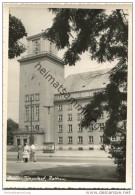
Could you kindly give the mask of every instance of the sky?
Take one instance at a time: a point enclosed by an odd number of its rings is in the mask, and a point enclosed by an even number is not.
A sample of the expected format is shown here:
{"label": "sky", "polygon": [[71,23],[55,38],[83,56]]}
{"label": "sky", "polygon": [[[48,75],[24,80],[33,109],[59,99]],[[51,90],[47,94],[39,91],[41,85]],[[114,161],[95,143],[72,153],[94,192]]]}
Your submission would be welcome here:
{"label": "sky", "polygon": [[[27,33],[27,36],[29,36],[40,33],[44,30],[48,28],[52,25],[55,15],[48,11],[48,9],[44,8],[31,8],[13,7],[11,8],[10,9],[10,13],[15,16],[22,21]],[[17,60],[21,58],[23,56],[27,54],[25,53],[22,54],[17,58],[8,61],[8,108],[7,117],[12,119],[17,122],[18,122],[19,118],[19,63]],[[91,61],[88,53],[86,53],[81,56],[81,61],[77,62],[75,66],[70,66],[70,68],[67,64],[65,67],[65,77],[66,77],[71,74],[98,70],[100,69],[111,68],[116,64],[114,63],[109,63],[99,64],[95,61]],[[65,50],[63,50],[58,52],[58,56],[62,58]],[[27,45],[27,41],[26,38],[24,38],[19,41],[23,43],[23,44]]]}

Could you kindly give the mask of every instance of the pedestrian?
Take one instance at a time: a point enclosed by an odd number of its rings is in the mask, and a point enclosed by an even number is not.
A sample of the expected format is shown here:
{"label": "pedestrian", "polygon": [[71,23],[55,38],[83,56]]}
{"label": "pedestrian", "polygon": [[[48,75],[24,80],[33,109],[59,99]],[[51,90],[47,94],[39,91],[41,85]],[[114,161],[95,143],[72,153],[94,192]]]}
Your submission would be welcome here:
{"label": "pedestrian", "polygon": [[35,163],[36,161],[36,148],[35,144],[32,144],[31,147],[31,155],[30,159],[32,162],[32,159]]}
{"label": "pedestrian", "polygon": [[23,148],[21,145],[18,145],[18,150],[17,159],[18,161],[22,160],[22,156]]}
{"label": "pedestrian", "polygon": [[26,142],[24,146],[23,157],[23,162],[29,162],[30,160],[30,148]]}

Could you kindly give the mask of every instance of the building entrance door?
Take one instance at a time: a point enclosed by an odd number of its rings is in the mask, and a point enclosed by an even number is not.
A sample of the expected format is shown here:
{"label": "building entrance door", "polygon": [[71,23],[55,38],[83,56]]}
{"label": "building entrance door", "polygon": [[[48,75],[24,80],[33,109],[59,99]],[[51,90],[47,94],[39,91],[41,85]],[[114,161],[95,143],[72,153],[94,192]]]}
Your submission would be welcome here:
{"label": "building entrance door", "polygon": [[27,138],[24,138],[23,141],[23,147],[27,142]]}
{"label": "building entrance door", "polygon": [[20,144],[20,138],[17,138],[17,146],[21,145]]}

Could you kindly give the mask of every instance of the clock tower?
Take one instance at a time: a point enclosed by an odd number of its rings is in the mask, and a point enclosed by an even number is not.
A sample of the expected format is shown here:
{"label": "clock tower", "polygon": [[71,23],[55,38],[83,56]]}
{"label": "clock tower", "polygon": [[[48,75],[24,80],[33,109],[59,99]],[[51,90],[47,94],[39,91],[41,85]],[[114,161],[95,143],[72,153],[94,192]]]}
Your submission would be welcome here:
{"label": "clock tower", "polygon": [[[57,49],[55,45],[48,40],[44,38],[43,33],[41,33],[36,35],[28,37],[27,40],[27,55],[18,60],[20,64],[20,77],[19,100],[19,130],[15,132],[14,137],[14,141],[15,145],[23,144],[26,142],[29,144],[33,142],[37,144],[38,146],[42,146],[43,142],[54,142],[55,137],[54,126],[54,94],[58,92],[56,88],[52,85],[53,81],[63,85],[64,77],[64,65],[62,60],[57,57]],[[45,72],[49,76],[45,78]],[[42,72],[37,71],[42,68]],[[44,75],[42,74],[44,69]]]}

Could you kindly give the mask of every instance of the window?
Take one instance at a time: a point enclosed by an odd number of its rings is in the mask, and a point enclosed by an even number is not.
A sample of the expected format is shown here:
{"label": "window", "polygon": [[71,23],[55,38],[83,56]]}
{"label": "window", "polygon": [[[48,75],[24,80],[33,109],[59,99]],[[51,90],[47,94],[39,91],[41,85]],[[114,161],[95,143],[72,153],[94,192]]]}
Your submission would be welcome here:
{"label": "window", "polygon": [[63,137],[58,137],[58,143],[61,144],[63,143]]}
{"label": "window", "polygon": [[59,133],[63,132],[63,126],[62,125],[58,125],[58,131]]}
{"label": "window", "polygon": [[103,136],[100,136],[100,143],[103,143]]}
{"label": "window", "polygon": [[59,104],[58,106],[58,110],[61,111],[62,111],[62,104]]}
{"label": "window", "polygon": [[81,120],[82,118],[82,114],[80,113],[78,113],[78,120]]}
{"label": "window", "polygon": [[31,100],[34,101],[34,94],[31,95]]}
{"label": "window", "polygon": [[72,121],[72,114],[68,114],[68,121]]}
{"label": "window", "polygon": [[39,93],[35,94],[27,95],[25,95],[25,102],[28,102],[32,100],[33,102],[34,100],[34,95],[35,97],[35,101],[39,101]]}
{"label": "window", "polygon": [[89,131],[93,131],[94,129],[94,124],[91,123],[89,127]]}
{"label": "window", "polygon": [[83,149],[83,147],[77,147],[79,148],[77,149],[82,151]]}
{"label": "window", "polygon": [[34,94],[31,94],[30,97],[30,101],[34,101]]}
{"label": "window", "polygon": [[58,115],[58,121],[62,121],[62,115]]}
{"label": "window", "polygon": [[68,104],[68,110],[72,110],[72,104]]}
{"label": "window", "polygon": [[99,123],[100,129],[102,132],[104,129],[105,124],[103,123]]}
{"label": "window", "polygon": [[29,95],[25,95],[25,102],[29,102]]}
{"label": "window", "polygon": [[40,52],[40,39],[36,39],[38,40],[33,41],[33,53],[37,53]]}
{"label": "window", "polygon": [[29,121],[29,107],[25,107],[25,121]]}
{"label": "window", "polygon": [[72,130],[72,124],[69,124],[68,127],[68,132],[70,132],[71,134]]}
{"label": "window", "polygon": [[81,124],[78,124],[78,132],[82,132],[83,130]]}
{"label": "window", "polygon": [[68,144],[72,144],[73,142],[72,136],[69,136],[68,139]]}
{"label": "window", "polygon": [[21,142],[20,138],[17,138],[17,146],[19,146]]}
{"label": "window", "polygon": [[89,136],[89,143],[93,143],[93,136]]}
{"label": "window", "polygon": [[36,116],[35,120],[39,120],[39,106],[36,106]]}
{"label": "window", "polygon": [[38,101],[39,101],[39,94],[35,94],[35,100]]}
{"label": "window", "polygon": [[82,136],[78,136],[78,142],[79,144],[83,143],[83,137]]}
{"label": "window", "polygon": [[36,131],[39,131],[39,125],[36,125],[35,128]]}
{"label": "window", "polygon": [[116,136],[112,136],[114,137],[111,137],[112,142],[113,141],[117,141],[117,137]]}
{"label": "window", "polygon": [[94,150],[94,147],[89,147],[89,150]]}
{"label": "window", "polygon": [[58,98],[60,101],[62,99],[62,95],[59,95]]}
{"label": "window", "polygon": [[27,132],[28,130],[29,132],[29,126],[27,124],[25,127]]}
{"label": "window", "polygon": [[23,144],[24,146],[27,142],[27,138],[23,138],[22,142],[23,140]]}

